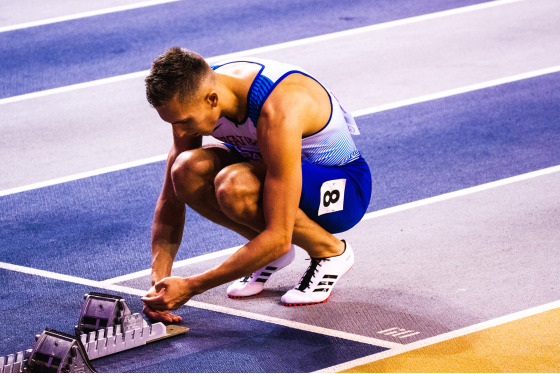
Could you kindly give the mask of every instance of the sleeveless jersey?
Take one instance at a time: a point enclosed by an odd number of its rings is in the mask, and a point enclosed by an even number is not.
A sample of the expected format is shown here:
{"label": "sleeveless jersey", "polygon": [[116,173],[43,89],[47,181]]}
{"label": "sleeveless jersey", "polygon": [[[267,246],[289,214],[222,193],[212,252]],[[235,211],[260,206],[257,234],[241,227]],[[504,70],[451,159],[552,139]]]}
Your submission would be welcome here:
{"label": "sleeveless jersey", "polygon": [[[263,59],[245,58],[241,60],[224,61],[211,67],[214,71],[227,64],[242,62],[254,63],[262,66],[249,89],[247,101],[247,117],[239,124],[225,117],[219,118],[218,123],[212,134],[216,139],[232,145],[247,159],[256,160],[262,158],[258,145],[256,128],[262,106],[275,87],[286,77],[291,74],[298,73],[309,77],[320,83],[302,69],[296,66]],[[331,106],[331,114],[328,122],[321,130],[314,134],[302,138],[302,160],[307,160],[314,164],[326,166],[337,166],[344,165],[361,157],[351,137],[351,133],[359,133],[351,115],[345,111],[332,93],[325,89],[329,95]]]}

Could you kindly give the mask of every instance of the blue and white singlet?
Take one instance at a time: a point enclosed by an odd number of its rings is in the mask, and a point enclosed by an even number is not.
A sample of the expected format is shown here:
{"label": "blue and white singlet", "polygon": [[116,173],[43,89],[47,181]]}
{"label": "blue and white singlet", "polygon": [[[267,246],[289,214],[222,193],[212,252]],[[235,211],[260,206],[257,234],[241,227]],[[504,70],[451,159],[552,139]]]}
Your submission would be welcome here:
{"label": "blue and white singlet", "polygon": [[[220,118],[212,136],[219,140],[232,145],[247,159],[262,159],[257,142],[257,133],[256,128],[261,109],[266,100],[277,85],[290,74],[299,73],[318,81],[299,67],[274,61],[254,58],[243,58],[245,59],[225,61],[212,66],[212,70],[217,70],[222,66],[233,63],[246,62],[258,64],[262,67],[254,80],[249,90],[247,103],[248,109],[247,117],[241,124],[235,123],[224,117]],[[341,166],[360,158],[360,154],[352,140],[351,133],[358,133],[354,120],[342,107],[332,93],[325,89],[329,94],[331,105],[331,114],[328,123],[318,133],[302,138],[302,160],[307,160],[313,164],[325,166]]]}

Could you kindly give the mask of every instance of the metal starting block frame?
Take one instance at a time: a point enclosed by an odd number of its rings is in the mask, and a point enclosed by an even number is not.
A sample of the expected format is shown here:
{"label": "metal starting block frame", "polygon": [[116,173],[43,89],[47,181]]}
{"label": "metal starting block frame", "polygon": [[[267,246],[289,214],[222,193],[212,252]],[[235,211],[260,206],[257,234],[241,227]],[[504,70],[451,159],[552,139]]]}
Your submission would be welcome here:
{"label": "metal starting block frame", "polygon": [[141,346],[154,341],[163,339],[187,332],[188,328],[176,325],[165,325],[160,322],[149,325],[138,312],[133,315],[122,297],[92,292],[85,295],[78,324],[75,328],[76,337],[48,329],[36,337],[37,341],[33,348],[0,358],[0,373],[47,372],[95,372],[89,360],[92,360]]}
{"label": "metal starting block frame", "polygon": [[[132,314],[125,300],[121,297],[102,293],[92,292],[84,295],[78,323],[75,328],[76,335],[108,328],[117,325],[125,325],[123,330],[127,330],[130,324],[128,320],[130,315]],[[134,317],[131,322],[143,320]]]}
{"label": "metal starting block frame", "polygon": [[37,340],[33,348],[16,354],[7,356],[8,358],[0,357],[0,373],[46,372],[67,373],[91,373],[96,372],[89,360],[83,345],[76,337],[50,329],[45,329],[42,334],[37,336]]}

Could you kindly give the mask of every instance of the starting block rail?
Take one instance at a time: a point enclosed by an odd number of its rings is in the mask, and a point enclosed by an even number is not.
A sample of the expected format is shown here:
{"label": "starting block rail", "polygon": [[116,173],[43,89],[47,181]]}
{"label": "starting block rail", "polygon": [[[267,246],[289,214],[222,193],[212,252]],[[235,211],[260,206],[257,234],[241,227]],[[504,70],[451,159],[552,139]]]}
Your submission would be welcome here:
{"label": "starting block rail", "polygon": [[150,341],[166,337],[167,333],[166,326],[160,322],[150,325],[145,324],[143,327],[122,332],[121,324],[105,329],[101,329],[97,331],[93,331],[87,334],[81,334],[80,339],[90,360],[102,357],[147,344]]}
{"label": "starting block rail", "polygon": [[0,357],[0,373],[19,373],[23,372],[24,362],[28,360],[32,352],[32,349],[28,349],[28,350],[8,355],[9,356]]}

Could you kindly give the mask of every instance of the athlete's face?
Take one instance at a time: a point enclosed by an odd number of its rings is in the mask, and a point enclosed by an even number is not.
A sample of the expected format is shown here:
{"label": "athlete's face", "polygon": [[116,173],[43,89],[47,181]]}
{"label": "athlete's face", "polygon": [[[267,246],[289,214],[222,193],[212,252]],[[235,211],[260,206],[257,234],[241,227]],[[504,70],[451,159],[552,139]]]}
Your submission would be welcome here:
{"label": "athlete's face", "polygon": [[211,134],[216,126],[219,116],[219,111],[217,107],[217,97],[216,93],[212,91],[206,94],[202,93],[188,102],[183,102],[176,97],[166,104],[156,108],[161,118],[172,125],[174,135],[179,138],[186,136],[193,137]]}

